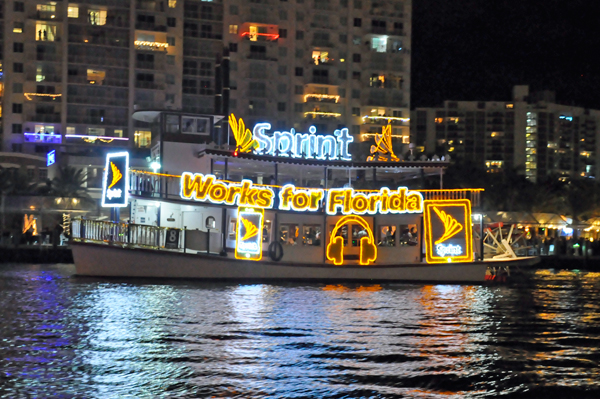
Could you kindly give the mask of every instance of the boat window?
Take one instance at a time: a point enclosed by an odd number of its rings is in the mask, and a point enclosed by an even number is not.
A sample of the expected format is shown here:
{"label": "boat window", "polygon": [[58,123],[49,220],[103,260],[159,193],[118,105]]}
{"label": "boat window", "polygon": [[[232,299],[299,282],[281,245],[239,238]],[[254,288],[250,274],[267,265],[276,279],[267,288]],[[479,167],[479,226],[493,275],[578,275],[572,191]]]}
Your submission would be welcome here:
{"label": "boat window", "polygon": [[[348,242],[348,225],[342,225],[337,231],[336,236],[340,236],[343,237],[344,242],[344,246],[347,246]],[[330,232],[332,232],[335,227],[336,226],[332,224],[331,226],[330,224]]]}
{"label": "boat window", "polygon": [[280,224],[280,240],[281,244],[286,245],[298,245],[299,227],[297,224]]}
{"label": "boat window", "polygon": [[270,242],[270,238],[271,232],[272,223],[271,220],[265,220],[263,228],[262,237],[262,242]]}
{"label": "boat window", "polygon": [[380,226],[379,229],[378,246],[392,247],[395,246],[396,226]]}
{"label": "boat window", "polygon": [[416,246],[418,243],[418,232],[416,224],[410,224],[406,225],[399,225],[400,236],[399,241],[399,245],[404,246]]}
{"label": "boat window", "polygon": [[237,219],[235,218],[231,218],[229,223],[229,227],[228,232],[230,241],[231,240],[236,240],[236,229]]}
{"label": "boat window", "polygon": [[303,225],[303,245],[321,246],[321,225]]}
{"label": "boat window", "polygon": [[352,225],[352,246],[360,246],[360,239],[363,237],[368,237],[368,233],[366,229],[363,226],[359,225]]}

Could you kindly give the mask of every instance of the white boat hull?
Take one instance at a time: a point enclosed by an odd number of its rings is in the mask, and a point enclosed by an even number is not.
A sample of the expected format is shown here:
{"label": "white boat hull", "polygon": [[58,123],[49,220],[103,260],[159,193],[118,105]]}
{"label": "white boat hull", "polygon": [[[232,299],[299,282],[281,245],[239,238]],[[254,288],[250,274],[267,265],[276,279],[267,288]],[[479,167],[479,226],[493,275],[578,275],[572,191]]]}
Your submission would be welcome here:
{"label": "white boat hull", "polygon": [[[168,251],[124,248],[110,245],[73,243],[72,248],[77,276],[177,278],[202,279],[266,280],[277,279],[287,280],[384,281],[470,282],[484,283],[488,262],[455,263],[449,264],[409,264],[358,266],[337,266],[325,264],[288,264],[276,262],[261,261],[257,262],[240,260],[216,255],[194,254],[186,254]],[[537,257],[503,262],[522,266],[535,263]]]}

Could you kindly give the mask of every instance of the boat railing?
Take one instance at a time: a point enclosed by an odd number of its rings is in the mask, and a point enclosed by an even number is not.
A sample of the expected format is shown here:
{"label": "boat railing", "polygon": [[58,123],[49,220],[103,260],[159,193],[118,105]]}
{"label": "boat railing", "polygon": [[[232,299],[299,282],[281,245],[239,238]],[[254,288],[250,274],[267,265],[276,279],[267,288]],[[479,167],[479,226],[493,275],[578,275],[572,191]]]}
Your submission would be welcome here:
{"label": "boat railing", "polygon": [[[72,240],[82,242],[101,243],[119,245],[125,245],[144,248],[158,249],[167,247],[167,238],[168,230],[181,230],[162,227],[108,221],[94,220],[81,218],[71,220]],[[175,250],[183,249],[183,234],[179,234],[175,242],[170,241],[168,247]]]}
{"label": "boat railing", "polygon": [[[175,175],[152,173],[132,170],[130,173],[130,193],[136,195],[144,197],[168,199],[180,199],[180,176]],[[481,206],[481,193],[484,189],[440,189],[438,190],[415,190],[422,194],[425,200],[441,200],[464,199],[470,199],[472,208],[477,208]]]}
{"label": "boat railing", "polygon": [[471,208],[477,208],[481,206],[481,193],[484,189],[441,189],[439,190],[418,190],[423,196],[424,200],[444,200],[467,199],[471,201]]}

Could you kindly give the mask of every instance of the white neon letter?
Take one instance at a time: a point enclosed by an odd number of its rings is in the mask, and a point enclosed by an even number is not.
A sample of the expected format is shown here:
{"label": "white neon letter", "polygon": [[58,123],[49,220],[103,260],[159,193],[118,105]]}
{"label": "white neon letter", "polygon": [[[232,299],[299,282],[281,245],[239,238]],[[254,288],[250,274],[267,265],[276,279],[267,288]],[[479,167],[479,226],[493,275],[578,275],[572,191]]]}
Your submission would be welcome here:
{"label": "white neon letter", "polygon": [[340,152],[340,160],[351,161],[352,157],[348,150],[348,144],[354,141],[353,137],[348,134],[348,128],[344,128],[340,130],[335,130],[334,134],[337,138],[341,145]]}
{"label": "white neon letter", "polygon": [[272,154],[273,148],[272,139],[264,133],[266,129],[267,130],[271,129],[271,123],[257,123],[253,129],[253,137],[259,144],[259,148],[254,151],[258,154],[262,154],[264,150],[264,152],[268,154]]}

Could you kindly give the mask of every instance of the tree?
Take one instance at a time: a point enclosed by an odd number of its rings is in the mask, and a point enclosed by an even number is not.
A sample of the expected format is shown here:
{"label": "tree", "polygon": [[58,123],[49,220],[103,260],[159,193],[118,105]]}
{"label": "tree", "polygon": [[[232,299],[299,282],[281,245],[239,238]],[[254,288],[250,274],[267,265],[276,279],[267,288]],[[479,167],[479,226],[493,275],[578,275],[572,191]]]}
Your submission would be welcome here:
{"label": "tree", "polygon": [[78,169],[68,166],[61,166],[58,170],[58,174],[52,181],[50,193],[56,197],[67,198],[76,198],[89,199],[90,197],[87,191],[86,183],[88,178],[82,169]]}

